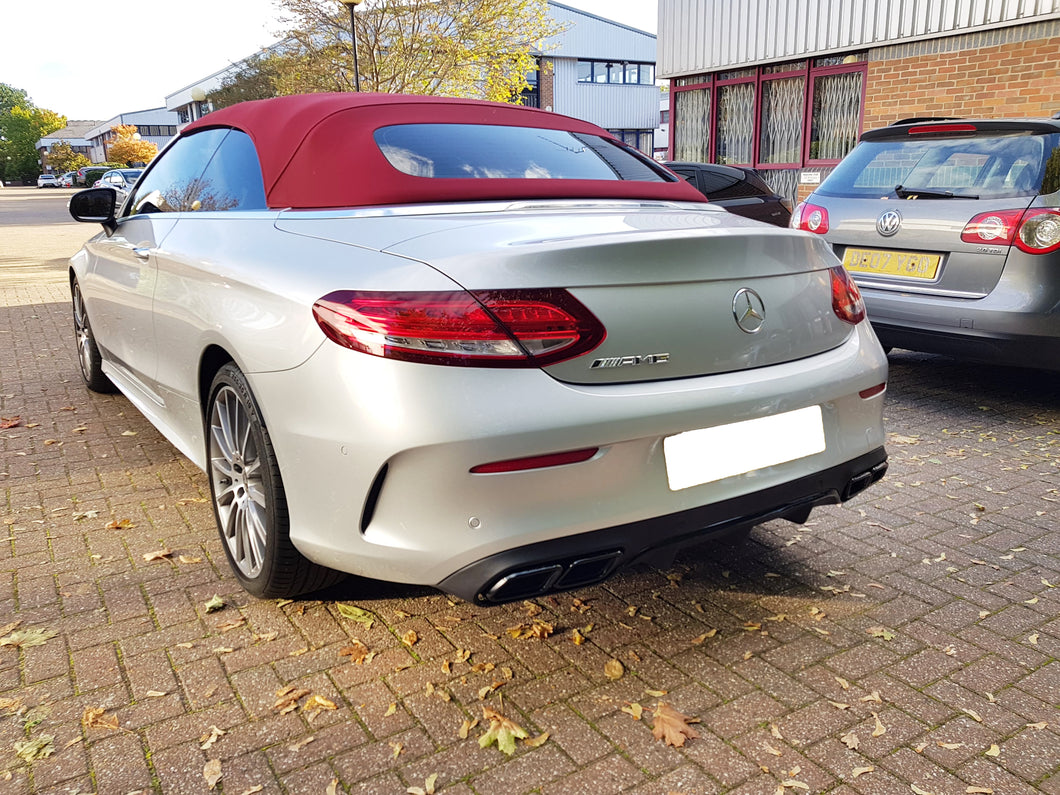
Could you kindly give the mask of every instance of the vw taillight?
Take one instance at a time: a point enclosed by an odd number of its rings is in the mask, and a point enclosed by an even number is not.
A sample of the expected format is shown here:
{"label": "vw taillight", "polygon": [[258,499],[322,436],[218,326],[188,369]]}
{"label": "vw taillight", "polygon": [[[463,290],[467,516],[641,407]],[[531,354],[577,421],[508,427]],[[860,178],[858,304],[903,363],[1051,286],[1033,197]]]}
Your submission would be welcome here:
{"label": "vw taillight", "polygon": [[981,213],[971,219],[962,232],[961,238],[964,242],[977,244],[1014,245],[1023,252],[1034,254],[1043,254],[1060,250],[1060,211],[1055,209],[1033,208],[1026,210],[1018,209]]}
{"label": "vw taillight", "polygon": [[380,357],[427,363],[487,367],[539,367],[579,356],[598,346],[607,336],[601,322],[567,291],[558,289],[387,293],[360,291],[336,291],[316,301],[312,313],[328,339],[348,348]]}
{"label": "vw taillight", "polygon": [[826,209],[808,202],[802,202],[794,209],[789,227],[824,235],[829,231],[829,217]]}

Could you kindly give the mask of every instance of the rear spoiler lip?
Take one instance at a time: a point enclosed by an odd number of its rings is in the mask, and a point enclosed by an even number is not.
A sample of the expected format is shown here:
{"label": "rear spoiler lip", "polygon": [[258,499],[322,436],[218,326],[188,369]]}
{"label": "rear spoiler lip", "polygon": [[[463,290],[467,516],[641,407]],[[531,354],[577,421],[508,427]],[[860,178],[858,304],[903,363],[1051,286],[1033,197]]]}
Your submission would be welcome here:
{"label": "rear spoiler lip", "polygon": [[[954,136],[978,135],[992,133],[1018,133],[1041,134],[1060,133],[1060,124],[1055,121],[1043,119],[1013,120],[963,119],[950,122],[943,121],[930,123],[932,127],[941,128],[954,126]],[[859,139],[863,141],[897,140],[911,137],[911,130],[924,126],[923,122],[915,123],[894,125],[865,132]],[[968,126],[974,127],[974,132],[969,133]],[[941,130],[933,135],[946,135]]]}

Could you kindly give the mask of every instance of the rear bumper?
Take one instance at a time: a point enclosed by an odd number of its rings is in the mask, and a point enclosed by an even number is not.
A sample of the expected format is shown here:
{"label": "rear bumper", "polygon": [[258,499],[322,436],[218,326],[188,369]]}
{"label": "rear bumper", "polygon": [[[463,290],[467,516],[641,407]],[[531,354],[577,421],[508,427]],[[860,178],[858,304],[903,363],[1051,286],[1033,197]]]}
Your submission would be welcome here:
{"label": "rear bumper", "polygon": [[662,549],[675,549],[750,528],[779,517],[803,523],[814,506],[843,502],[883,477],[887,468],[885,449],[881,447],[855,459],[820,472],[750,494],[672,514],[515,548],[478,560],[439,582],[438,588],[479,604],[494,604],[539,596],[546,593],[584,587],[601,581],[623,567]]}
{"label": "rear bumper", "polygon": [[1051,337],[1035,337],[1023,335],[1005,334],[969,329],[940,330],[936,328],[921,328],[910,325],[904,326],[892,325],[886,322],[873,321],[872,325],[882,345],[951,356],[962,359],[986,363],[1054,371],[1060,371],[1060,335]]}

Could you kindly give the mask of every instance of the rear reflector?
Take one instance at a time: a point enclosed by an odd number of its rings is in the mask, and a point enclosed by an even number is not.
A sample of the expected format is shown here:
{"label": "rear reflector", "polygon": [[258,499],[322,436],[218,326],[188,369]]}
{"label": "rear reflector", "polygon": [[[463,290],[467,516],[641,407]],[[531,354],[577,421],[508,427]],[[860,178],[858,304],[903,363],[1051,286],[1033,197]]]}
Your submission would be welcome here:
{"label": "rear reflector", "polygon": [[499,291],[403,292],[336,291],[318,300],[313,307],[314,318],[327,337],[341,346],[376,356],[427,363],[485,367],[539,367],[579,356],[600,345],[607,333],[594,315],[565,290],[536,289]]}
{"label": "rear reflector", "polygon": [[860,391],[859,396],[863,399],[868,399],[883,392],[887,386],[885,382]]}
{"label": "rear reflector", "polygon": [[559,466],[587,461],[597,453],[600,449],[595,447],[578,450],[501,461],[478,465],[470,469],[470,473],[481,474],[511,472]]}

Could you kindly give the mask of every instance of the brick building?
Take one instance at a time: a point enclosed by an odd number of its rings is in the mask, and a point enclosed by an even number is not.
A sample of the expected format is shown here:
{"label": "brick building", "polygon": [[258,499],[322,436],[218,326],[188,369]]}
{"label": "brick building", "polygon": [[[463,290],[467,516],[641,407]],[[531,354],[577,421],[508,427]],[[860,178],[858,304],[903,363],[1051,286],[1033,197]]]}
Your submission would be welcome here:
{"label": "brick building", "polygon": [[713,0],[659,0],[659,77],[671,79],[670,147],[673,158],[755,166],[778,191],[792,199],[804,197],[853,146],[861,132],[915,116],[1002,117],[1048,117],[1060,110],[1060,0]]}

